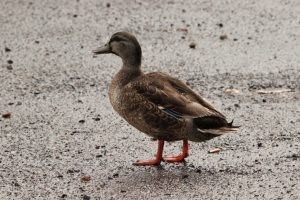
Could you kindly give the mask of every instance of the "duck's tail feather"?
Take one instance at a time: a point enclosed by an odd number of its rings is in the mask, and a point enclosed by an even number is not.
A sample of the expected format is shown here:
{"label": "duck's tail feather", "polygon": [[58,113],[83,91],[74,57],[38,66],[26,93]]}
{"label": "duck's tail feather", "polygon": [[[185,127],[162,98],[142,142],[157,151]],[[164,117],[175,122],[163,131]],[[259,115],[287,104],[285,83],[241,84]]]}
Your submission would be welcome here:
{"label": "duck's tail feather", "polygon": [[234,120],[230,121],[232,122],[227,123],[227,127],[231,128],[235,128],[236,130],[233,131],[239,130],[237,129],[241,127],[242,126],[234,126],[232,125]]}
{"label": "duck's tail feather", "polygon": [[229,132],[237,131],[238,129],[239,128],[229,127],[219,127],[221,128],[205,129],[200,129],[198,128],[197,130],[202,133],[207,134],[211,134],[217,136],[219,136],[225,134]]}
{"label": "duck's tail feather", "polygon": [[224,118],[212,116],[213,117],[209,116],[207,117],[195,118],[194,121],[195,126],[196,124],[197,130],[201,133],[206,134],[210,134],[215,137],[221,135],[228,133],[228,132],[237,131],[240,126],[233,126],[233,119],[232,121],[228,123]]}

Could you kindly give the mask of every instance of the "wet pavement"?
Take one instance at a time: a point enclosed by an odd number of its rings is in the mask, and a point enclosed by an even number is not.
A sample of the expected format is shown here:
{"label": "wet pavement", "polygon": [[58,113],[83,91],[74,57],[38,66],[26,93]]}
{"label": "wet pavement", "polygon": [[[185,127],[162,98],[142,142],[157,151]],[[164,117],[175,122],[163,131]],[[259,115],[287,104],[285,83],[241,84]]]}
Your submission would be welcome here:
{"label": "wet pavement", "polygon": [[[0,199],[214,199],[300,199],[300,86],[300,36],[300,4],[298,0],[236,1],[83,1],[17,1],[1,0],[0,5],[0,115]],[[190,154],[185,163],[176,164],[164,163],[159,167],[136,167],[131,164],[136,160],[154,156],[156,143],[129,125],[114,112],[108,100],[107,90],[112,77],[121,66],[121,60],[113,55],[104,55],[93,58],[91,51],[108,40],[113,33],[122,30],[130,31],[137,36],[143,51],[143,68],[145,72],[164,71],[187,82],[193,89],[205,97],[237,124],[242,126],[238,132],[228,134],[205,143],[190,143]],[[166,143],[165,154],[179,153],[181,142]],[[222,149],[219,153],[211,154],[207,151],[217,147]]]}

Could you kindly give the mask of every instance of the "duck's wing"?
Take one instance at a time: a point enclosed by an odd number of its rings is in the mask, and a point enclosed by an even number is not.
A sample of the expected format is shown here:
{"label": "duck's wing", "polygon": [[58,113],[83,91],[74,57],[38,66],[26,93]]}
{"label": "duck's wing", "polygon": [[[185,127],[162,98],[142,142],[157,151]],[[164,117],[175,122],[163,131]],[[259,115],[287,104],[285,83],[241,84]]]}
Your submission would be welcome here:
{"label": "duck's wing", "polygon": [[198,117],[205,117],[212,116],[218,118],[225,118],[225,116],[195,92],[183,82],[164,73],[159,72],[155,72],[144,75],[143,79],[146,84],[141,85],[137,84],[137,91],[144,95],[148,99],[152,102],[156,103],[158,106],[162,106],[163,108],[171,110],[183,116]]}

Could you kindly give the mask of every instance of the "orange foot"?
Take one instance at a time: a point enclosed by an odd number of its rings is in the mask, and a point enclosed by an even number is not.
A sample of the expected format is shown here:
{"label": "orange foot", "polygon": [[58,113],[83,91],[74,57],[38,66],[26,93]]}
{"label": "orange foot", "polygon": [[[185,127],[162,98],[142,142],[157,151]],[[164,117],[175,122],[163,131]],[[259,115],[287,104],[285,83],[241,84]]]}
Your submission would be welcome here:
{"label": "orange foot", "polygon": [[163,157],[163,160],[169,162],[180,162],[184,161],[185,158],[189,156],[188,155],[180,154],[179,155],[169,156]]}
{"label": "orange foot", "polygon": [[158,140],[158,147],[157,151],[156,158],[151,160],[139,160],[134,163],[133,164],[133,165],[140,166],[153,166],[160,165],[160,164],[162,160],[162,156],[164,144],[164,140]]}
{"label": "orange foot", "polygon": [[133,165],[138,166],[153,166],[160,165],[161,161],[162,160],[157,159],[153,159],[151,160],[139,160],[134,163],[133,164]]}
{"label": "orange foot", "polygon": [[163,157],[163,160],[169,162],[180,162],[184,161],[185,158],[188,157],[189,153],[188,155],[188,142],[187,140],[183,140],[183,142],[182,153],[178,155],[173,156],[169,156]]}

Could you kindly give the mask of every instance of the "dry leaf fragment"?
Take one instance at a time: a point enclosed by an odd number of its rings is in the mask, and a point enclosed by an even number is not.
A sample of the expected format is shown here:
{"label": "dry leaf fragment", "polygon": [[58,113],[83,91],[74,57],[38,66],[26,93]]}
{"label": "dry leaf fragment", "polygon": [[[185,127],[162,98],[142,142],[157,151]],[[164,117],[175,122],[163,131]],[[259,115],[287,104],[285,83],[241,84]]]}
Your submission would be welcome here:
{"label": "dry leaf fragment", "polygon": [[236,94],[240,92],[238,89],[230,88],[228,88],[226,89],[225,90],[226,93]]}
{"label": "dry leaf fragment", "polygon": [[186,28],[178,28],[175,30],[182,32],[188,32],[188,29]]}
{"label": "dry leaf fragment", "polygon": [[291,89],[287,89],[283,88],[281,89],[271,89],[261,90],[257,90],[257,93],[260,94],[274,94],[287,92],[291,92]]}
{"label": "dry leaf fragment", "polygon": [[221,150],[221,148],[216,148],[209,150],[208,154],[209,153],[219,153]]}

